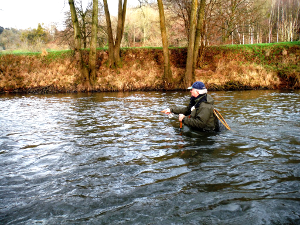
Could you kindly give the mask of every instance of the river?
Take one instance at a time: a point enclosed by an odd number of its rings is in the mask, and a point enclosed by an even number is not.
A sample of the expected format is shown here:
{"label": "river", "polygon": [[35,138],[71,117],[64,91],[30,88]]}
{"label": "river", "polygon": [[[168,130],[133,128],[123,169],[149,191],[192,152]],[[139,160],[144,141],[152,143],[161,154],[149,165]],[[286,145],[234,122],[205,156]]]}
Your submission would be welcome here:
{"label": "river", "polygon": [[189,100],[189,92],[139,92],[95,93],[40,95],[18,95],[4,94],[0,96],[0,224],[177,224],[300,224],[300,91],[261,90],[263,91],[244,91],[210,92],[215,100],[215,106],[231,127],[231,131],[223,131],[217,134],[196,132],[185,126],[180,131],[177,117],[170,118],[159,111],[173,105],[186,105]]}

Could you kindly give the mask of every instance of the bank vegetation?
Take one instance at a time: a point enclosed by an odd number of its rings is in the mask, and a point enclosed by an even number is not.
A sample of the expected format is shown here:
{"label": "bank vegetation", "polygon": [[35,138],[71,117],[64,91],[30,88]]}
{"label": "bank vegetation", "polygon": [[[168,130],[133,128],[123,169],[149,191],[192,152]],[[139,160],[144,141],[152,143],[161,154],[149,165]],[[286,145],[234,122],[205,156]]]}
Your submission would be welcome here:
{"label": "bank vegetation", "polygon": [[[121,48],[121,66],[113,69],[107,65],[108,53],[107,49],[98,49],[96,59],[96,80],[92,87],[84,85],[78,62],[71,50],[67,51],[42,52],[23,54],[6,54],[0,56],[0,92],[42,93],[105,91],[165,90],[163,75],[164,69],[163,48]],[[300,85],[300,42],[290,42],[286,43],[246,45],[234,45],[212,46],[206,48],[204,56],[198,61],[195,73],[195,80],[202,80],[210,90],[234,90],[257,89],[299,89]],[[187,88],[183,82],[185,71],[187,48],[169,48],[170,60],[172,75],[172,81],[167,90],[183,90]],[[84,50],[83,54],[84,62],[88,63],[89,50]]]}

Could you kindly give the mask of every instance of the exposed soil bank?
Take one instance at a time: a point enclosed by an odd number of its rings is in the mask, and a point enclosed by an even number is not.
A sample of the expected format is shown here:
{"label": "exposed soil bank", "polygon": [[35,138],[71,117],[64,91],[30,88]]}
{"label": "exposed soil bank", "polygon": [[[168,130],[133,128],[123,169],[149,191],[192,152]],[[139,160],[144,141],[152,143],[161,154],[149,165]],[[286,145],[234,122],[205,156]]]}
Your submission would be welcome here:
{"label": "exposed soil bank", "polygon": [[[85,85],[81,79],[77,64],[70,51],[60,52],[51,52],[43,56],[41,54],[23,55],[0,55],[0,93],[9,92],[40,93],[72,92],[95,91],[123,91],[146,90],[163,90],[163,56],[162,49],[138,48],[134,49],[122,49],[121,54],[123,64],[121,68],[114,69],[110,69],[106,67],[105,63],[107,59],[107,51],[103,50],[98,50],[97,71],[97,80],[94,86],[91,88]],[[246,45],[213,46],[206,49],[203,59],[198,65],[202,66],[196,69],[195,80],[200,80],[204,82],[210,90],[234,90],[257,89],[299,89],[300,85],[300,42],[294,42],[292,43],[283,43],[267,45]],[[170,90],[186,89],[182,84],[183,77],[185,72],[186,48],[170,49],[171,68],[174,80],[171,85]],[[87,60],[88,52],[86,52],[86,62]]]}

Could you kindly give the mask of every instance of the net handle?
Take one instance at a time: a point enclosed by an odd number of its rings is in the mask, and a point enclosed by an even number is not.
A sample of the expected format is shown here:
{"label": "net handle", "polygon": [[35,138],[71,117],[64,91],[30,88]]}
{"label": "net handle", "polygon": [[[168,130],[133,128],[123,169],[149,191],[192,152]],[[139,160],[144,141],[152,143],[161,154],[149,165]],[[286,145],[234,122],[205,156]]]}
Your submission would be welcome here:
{"label": "net handle", "polygon": [[228,130],[231,130],[229,126],[225,120],[222,116],[218,111],[219,110],[214,109],[214,113],[215,115],[221,122]]}

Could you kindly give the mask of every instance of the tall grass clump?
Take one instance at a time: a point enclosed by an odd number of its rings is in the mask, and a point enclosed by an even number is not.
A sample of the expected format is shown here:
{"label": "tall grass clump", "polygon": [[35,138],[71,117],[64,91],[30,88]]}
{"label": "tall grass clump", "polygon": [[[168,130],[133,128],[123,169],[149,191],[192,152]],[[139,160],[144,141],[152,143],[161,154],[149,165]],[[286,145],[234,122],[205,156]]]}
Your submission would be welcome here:
{"label": "tall grass clump", "polygon": [[203,76],[211,85],[214,89],[251,89],[266,88],[270,89],[279,88],[300,88],[299,82],[300,66],[300,42],[294,42],[290,43],[263,44],[245,45],[236,45],[214,46],[208,48],[204,62],[205,66],[210,68],[210,72]]}
{"label": "tall grass clump", "polygon": [[256,89],[274,89],[278,88],[280,84],[280,80],[275,72],[268,70],[262,66],[254,63],[241,63],[237,61],[230,61],[220,60],[217,65],[216,70],[212,73],[208,74],[208,76],[202,78],[207,84],[211,89],[220,90],[233,90]]}
{"label": "tall grass clump", "polygon": [[78,76],[78,70],[70,58],[64,57],[63,59],[59,58],[51,59],[50,53],[46,56],[36,55],[16,55],[9,54],[5,55],[0,55],[0,92],[38,92],[41,90],[47,91],[48,89],[52,91],[75,91],[76,85],[76,80]]}
{"label": "tall grass clump", "polygon": [[[113,69],[103,66],[99,67],[97,74],[97,81],[95,87],[96,90],[121,91],[144,90],[157,90],[162,89],[162,83],[163,85],[162,77],[163,71],[161,67],[157,62],[155,57],[150,56],[149,50],[143,49],[127,49],[121,53],[122,57],[122,64],[121,68],[117,68]],[[101,61],[102,59],[102,65],[104,64],[108,57],[107,53],[102,53]]]}

